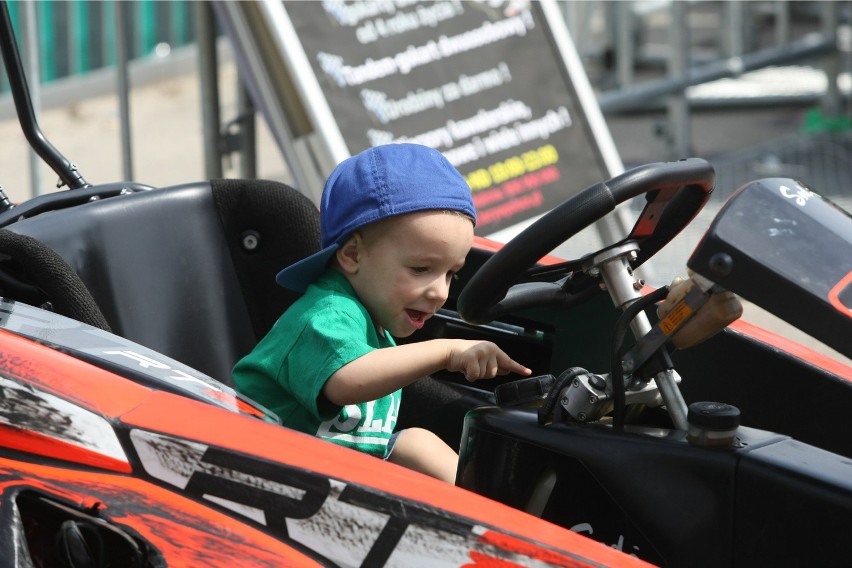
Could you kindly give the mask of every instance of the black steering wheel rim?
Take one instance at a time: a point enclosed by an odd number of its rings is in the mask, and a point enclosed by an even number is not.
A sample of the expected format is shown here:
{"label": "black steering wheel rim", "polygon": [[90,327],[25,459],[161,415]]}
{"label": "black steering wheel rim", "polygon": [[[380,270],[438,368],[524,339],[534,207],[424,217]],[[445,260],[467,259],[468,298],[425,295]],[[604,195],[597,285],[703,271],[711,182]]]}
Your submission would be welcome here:
{"label": "black steering wheel rim", "polygon": [[714,186],[715,172],[711,164],[698,157],[678,161],[648,164],[627,171],[604,182],[595,184],[568,199],[532,224],[497,251],[474,275],[459,295],[458,310],[464,320],[474,324],[486,323],[513,311],[544,302],[571,304],[577,299],[559,283],[517,283],[536,262],[555,248],[610,212],[618,205],[638,195],[648,194],[648,203],[630,233],[624,240],[635,240],[639,246],[637,257],[631,264],[635,268],[650,258],[684,228],[704,206]]}

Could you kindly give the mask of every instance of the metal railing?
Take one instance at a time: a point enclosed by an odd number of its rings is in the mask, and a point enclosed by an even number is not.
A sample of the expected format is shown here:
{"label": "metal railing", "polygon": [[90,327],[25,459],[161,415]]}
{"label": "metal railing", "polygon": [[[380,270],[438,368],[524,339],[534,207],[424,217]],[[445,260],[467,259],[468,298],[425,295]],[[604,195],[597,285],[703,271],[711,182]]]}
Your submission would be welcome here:
{"label": "metal railing", "polygon": [[[848,2],[753,2],[734,0],[720,2],[675,0],[668,2],[631,1],[605,3],[567,2],[563,5],[567,22],[574,33],[578,47],[590,67],[598,67],[599,102],[605,115],[664,111],[671,160],[690,154],[690,114],[693,109],[745,106],[816,104],[831,118],[849,112],[849,93],[840,92],[837,81],[841,74],[852,72],[852,26],[852,8]],[[823,92],[775,93],[768,90],[764,95],[728,93],[723,97],[689,97],[690,88],[721,79],[738,78],[751,71],[795,64],[806,64],[824,71],[827,86]]]}
{"label": "metal railing", "polygon": [[[192,2],[188,0],[172,0],[167,2],[152,0],[42,0],[38,2],[15,0],[8,3],[12,23],[17,35],[23,38],[22,29],[30,11],[35,15],[39,74],[41,83],[49,83],[55,80],[116,65],[119,47],[125,49],[129,60],[146,56],[158,51],[193,43],[195,36]],[[118,34],[117,17],[126,18],[128,33],[122,43]],[[8,92],[8,82],[4,76],[0,90]]]}

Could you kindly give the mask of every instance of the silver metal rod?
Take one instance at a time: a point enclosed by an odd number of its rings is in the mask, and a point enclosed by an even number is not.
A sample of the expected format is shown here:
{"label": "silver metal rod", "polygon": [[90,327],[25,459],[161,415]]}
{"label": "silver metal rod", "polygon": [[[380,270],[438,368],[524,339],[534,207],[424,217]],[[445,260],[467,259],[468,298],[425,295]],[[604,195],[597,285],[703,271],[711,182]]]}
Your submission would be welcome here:
{"label": "silver metal rod", "polygon": [[[689,72],[689,63],[690,43],[685,2],[673,2],[671,6],[672,19],[669,31],[670,46],[672,55],[669,61],[669,74],[676,80],[686,84]],[[691,128],[689,104],[685,88],[670,95],[668,101],[668,118],[671,137],[670,160],[676,160],[688,157],[692,154],[691,149]]]}
{"label": "silver metal rod", "polygon": [[217,68],[218,60],[216,48],[215,23],[211,5],[206,1],[196,2],[196,11],[197,41],[199,52],[199,72],[201,87],[202,125],[203,131],[205,171],[208,179],[222,178],[223,173],[222,162],[220,148],[220,127],[221,123]]}
{"label": "silver metal rod", "polygon": [[680,391],[675,378],[676,374],[673,370],[666,370],[656,374],[655,381],[671,418],[677,430],[688,430],[687,414],[688,410],[684,399]]}
{"label": "silver metal rod", "polygon": [[740,56],[746,51],[744,46],[745,6],[741,0],[731,0],[722,4],[726,17],[725,36],[722,43],[725,47],[725,52],[728,57],[735,57]]}
{"label": "silver metal rod", "polygon": [[615,40],[617,84],[621,86],[626,86],[633,83],[633,71],[635,63],[635,58],[633,38],[634,23],[632,2],[623,1],[617,3],[613,13],[616,17],[616,36]]}
{"label": "silver metal rod", "polygon": [[114,11],[116,30],[116,79],[118,95],[122,165],[122,172],[124,180],[131,181],[133,177],[132,139],[130,118],[129,81],[128,69],[129,65],[129,58],[127,50],[128,27],[127,22],[127,4],[123,2],[114,2]]}
{"label": "silver metal rod", "polygon": [[691,68],[685,77],[670,77],[642,82],[625,89],[618,89],[601,93],[597,98],[603,113],[614,113],[628,111],[653,105],[656,99],[685,89],[690,86],[706,83],[718,79],[738,76],[745,72],[773,65],[777,65],[826,54],[836,49],[835,40],[819,35],[811,35],[782,47],[774,47],[745,54],[741,56],[722,59]]}
{"label": "silver metal rod", "polygon": [[238,115],[240,119],[239,133],[240,137],[240,177],[248,179],[257,178],[256,126],[255,108],[238,71],[237,90]]}
{"label": "silver metal rod", "polygon": [[[38,120],[41,104],[41,84],[39,66],[39,59],[40,49],[38,39],[36,13],[36,2],[23,2],[22,7],[22,13],[23,42],[26,47],[26,58],[25,65],[26,73],[29,78],[29,89],[34,114]],[[42,161],[34,150],[30,149],[29,154],[30,182],[30,198],[44,193],[41,172]]]}
{"label": "silver metal rod", "polygon": [[[625,309],[632,303],[641,297],[641,293],[633,287],[633,278],[630,274],[626,256],[614,254],[613,258],[599,265],[600,274],[616,306]],[[667,370],[659,373],[655,376],[655,382],[665,405],[676,428],[680,430],[687,430],[687,407],[676,381],[676,373],[672,370]],[[637,339],[646,335],[653,328],[646,314],[640,311],[630,323],[631,330]]]}
{"label": "silver metal rod", "polygon": [[[824,114],[829,117],[835,117],[841,115],[841,99],[838,84],[838,79],[840,72],[840,56],[839,51],[835,50],[826,54],[823,63],[827,81],[827,85],[822,104]],[[837,2],[825,2],[820,4],[820,9],[822,20],[821,24],[823,36],[831,39],[836,46],[837,40],[837,32],[839,17],[839,8]]]}

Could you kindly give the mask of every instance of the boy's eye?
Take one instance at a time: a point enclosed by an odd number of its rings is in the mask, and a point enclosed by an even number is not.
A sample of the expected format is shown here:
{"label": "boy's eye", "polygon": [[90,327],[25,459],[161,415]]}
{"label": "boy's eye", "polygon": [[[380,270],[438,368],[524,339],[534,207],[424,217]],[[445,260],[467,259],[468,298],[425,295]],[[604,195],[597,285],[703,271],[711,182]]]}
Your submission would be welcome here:
{"label": "boy's eye", "polygon": [[[426,273],[430,271],[430,267],[414,266],[409,268],[413,273],[418,274],[422,274]],[[446,274],[447,279],[457,280],[459,277],[457,271],[448,271]]]}

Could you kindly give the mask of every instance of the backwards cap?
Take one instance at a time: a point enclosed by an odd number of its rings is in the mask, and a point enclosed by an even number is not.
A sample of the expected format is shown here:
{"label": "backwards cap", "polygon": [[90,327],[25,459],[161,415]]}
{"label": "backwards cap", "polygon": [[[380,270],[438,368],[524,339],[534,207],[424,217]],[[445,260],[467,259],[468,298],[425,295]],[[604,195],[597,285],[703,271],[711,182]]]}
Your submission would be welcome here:
{"label": "backwards cap", "polygon": [[358,229],[374,222],[398,215],[427,210],[452,210],[468,214],[475,222],[476,216],[469,186],[460,174],[440,152],[429,147],[415,144],[389,144],[371,148],[341,162],[326,181],[321,199],[320,220],[322,250],[291,265],[277,274],[276,281],[279,285],[301,293],[321,276],[334,252]]}

